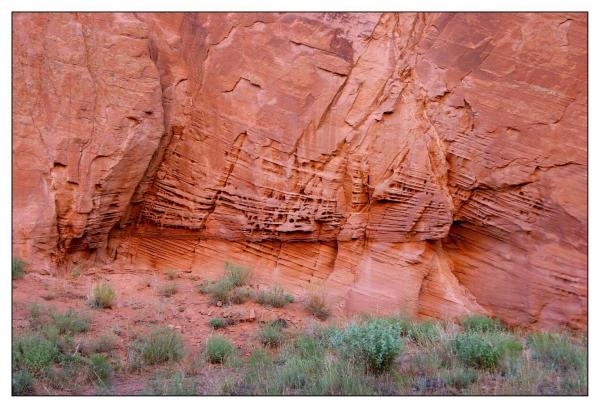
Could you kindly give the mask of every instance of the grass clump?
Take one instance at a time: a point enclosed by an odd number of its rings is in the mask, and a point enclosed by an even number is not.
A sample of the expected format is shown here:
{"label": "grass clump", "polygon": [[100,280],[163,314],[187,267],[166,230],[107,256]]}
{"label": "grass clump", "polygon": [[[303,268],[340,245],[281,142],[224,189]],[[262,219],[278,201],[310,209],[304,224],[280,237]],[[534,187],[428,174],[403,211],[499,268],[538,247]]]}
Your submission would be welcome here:
{"label": "grass clump", "polygon": [[278,308],[282,308],[288,304],[294,302],[294,297],[286,293],[283,288],[278,285],[274,285],[267,291],[262,289],[257,295],[256,302],[262,305],[267,305]]}
{"label": "grass clump", "polygon": [[14,372],[12,376],[12,395],[27,395],[33,392],[35,378],[26,370],[19,370]]}
{"label": "grass clump", "polygon": [[208,323],[213,329],[221,329],[226,327],[232,323],[227,319],[217,317],[215,318],[211,318]]}
{"label": "grass clump", "polygon": [[276,322],[272,322],[262,326],[259,332],[259,337],[260,341],[264,346],[273,347],[277,347],[282,343],[283,339],[282,326]]}
{"label": "grass clump", "polygon": [[162,285],[159,289],[159,294],[160,296],[169,298],[178,292],[178,285],[172,282],[170,282]]}
{"label": "grass clump", "polygon": [[527,339],[527,343],[532,351],[532,357],[543,364],[551,368],[560,370],[577,369],[581,369],[586,365],[587,354],[584,347],[579,346],[575,343],[566,335],[544,332],[540,332],[529,335]]}
{"label": "grass clump", "polygon": [[228,279],[223,278],[218,281],[212,284],[208,287],[208,291],[214,304],[223,303],[221,304],[226,304],[230,303],[230,294],[233,287],[232,283]]}
{"label": "grass clump", "polygon": [[470,315],[461,319],[460,324],[462,328],[466,331],[485,333],[504,331],[505,329],[504,325],[500,321],[496,319],[481,315]]}
{"label": "grass clump", "polygon": [[17,338],[13,345],[13,360],[16,366],[23,368],[34,375],[39,374],[50,367],[53,363],[57,361],[60,354],[58,346],[55,342],[36,334],[29,334]]}
{"label": "grass clump", "polygon": [[441,336],[441,332],[442,330],[438,323],[428,320],[423,321],[408,323],[404,330],[407,336],[410,340],[412,342],[419,345],[430,345],[438,342]]}
{"label": "grass clump", "polygon": [[116,344],[116,338],[112,335],[104,333],[98,337],[90,341],[84,345],[83,350],[86,354],[90,355],[96,353],[107,353],[111,352],[114,348]]}
{"label": "grass clump", "polygon": [[240,288],[249,282],[251,275],[251,271],[241,266],[226,262],[225,265],[225,275],[217,281],[212,283],[204,282],[197,286],[200,293],[210,295],[214,304],[245,303],[250,297],[250,292],[245,288]]}
{"label": "grass clump", "polygon": [[197,395],[197,384],[195,380],[187,377],[184,371],[180,370],[168,370],[159,373],[152,378],[149,385],[149,390],[145,393],[150,395],[171,396],[190,396]]}
{"label": "grass clump", "polygon": [[400,337],[400,330],[397,324],[381,318],[373,318],[360,323],[355,323],[351,324],[342,332],[337,337],[333,343],[338,347],[346,354],[365,364],[372,371],[378,373],[382,372],[388,369],[396,356],[402,351],[404,345]]}
{"label": "grass clump", "polygon": [[184,344],[181,336],[177,331],[164,327],[153,330],[147,337],[138,340],[135,346],[144,363],[148,365],[154,365],[171,361],[175,362],[181,360],[184,354]]}
{"label": "grass clump", "polygon": [[108,359],[105,355],[101,354],[92,354],[89,359],[89,376],[93,382],[98,382],[102,384],[107,382],[111,374],[111,367]]}
{"label": "grass clump", "polygon": [[252,297],[252,293],[250,289],[246,287],[237,287],[232,290],[232,292],[230,296],[230,301],[235,304],[242,304],[248,301]]}
{"label": "grass clump", "polygon": [[72,309],[69,309],[66,313],[52,312],[51,316],[53,327],[46,327],[47,332],[56,329],[58,335],[66,334],[71,335],[88,331],[90,327],[91,323],[90,319],[85,316],[81,316]]}
{"label": "grass clump", "polygon": [[306,306],[306,310],[314,316],[320,320],[325,320],[329,317],[330,313],[328,308],[325,294],[321,292],[316,293],[311,293],[308,297]]}
{"label": "grass clump", "polygon": [[234,264],[229,262],[225,262],[225,274],[224,278],[228,280],[233,287],[240,287],[248,284],[251,277],[251,270],[239,265]]}
{"label": "grass clump", "polygon": [[26,266],[25,262],[21,259],[19,258],[13,258],[12,261],[12,278],[13,280],[23,278],[26,274],[25,268]]}
{"label": "grass clump", "polygon": [[110,285],[106,283],[101,283],[93,288],[93,294],[91,300],[91,307],[100,309],[104,308],[109,308],[113,305],[116,295],[114,291]]}
{"label": "grass clump", "polygon": [[206,355],[209,362],[213,364],[221,364],[225,363],[227,359],[233,357],[234,353],[234,347],[226,337],[222,336],[212,336],[207,339],[205,350]]}

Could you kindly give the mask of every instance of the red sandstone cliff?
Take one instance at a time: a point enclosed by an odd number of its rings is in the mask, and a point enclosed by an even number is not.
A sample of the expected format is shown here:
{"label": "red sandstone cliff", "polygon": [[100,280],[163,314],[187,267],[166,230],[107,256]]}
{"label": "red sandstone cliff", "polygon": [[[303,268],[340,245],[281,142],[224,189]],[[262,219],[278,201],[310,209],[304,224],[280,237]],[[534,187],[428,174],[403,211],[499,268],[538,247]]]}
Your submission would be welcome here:
{"label": "red sandstone cliff", "polygon": [[278,281],[299,294],[312,284],[326,287],[340,312],[401,310],[424,316],[454,316],[471,312],[491,313],[510,323],[544,328],[563,326],[580,329],[587,327],[587,18],[585,14],[344,14],[18,14],[13,17],[13,240],[15,255],[26,259],[34,271],[51,272],[76,264],[110,264],[117,268],[179,268],[209,275],[219,274],[226,259],[252,266],[260,282]]}

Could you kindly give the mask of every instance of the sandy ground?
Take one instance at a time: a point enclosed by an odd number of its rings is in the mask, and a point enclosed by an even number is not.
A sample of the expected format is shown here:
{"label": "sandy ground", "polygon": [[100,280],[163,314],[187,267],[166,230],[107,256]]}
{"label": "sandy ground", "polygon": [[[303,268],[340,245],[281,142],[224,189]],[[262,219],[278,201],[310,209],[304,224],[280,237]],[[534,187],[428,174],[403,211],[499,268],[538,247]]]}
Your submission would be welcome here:
{"label": "sandy ground", "polygon": [[[208,325],[210,318],[231,316],[235,319],[245,320],[217,331],[234,342],[240,356],[247,357],[259,344],[257,337],[260,322],[284,318],[292,331],[320,322],[305,311],[301,299],[281,309],[267,308],[250,301],[244,304],[219,307],[211,304],[210,296],[199,293],[196,287],[202,280],[198,275],[180,272],[171,280],[164,272],[128,271],[123,273],[115,272],[104,274],[91,273],[78,276],[59,277],[29,273],[24,278],[13,281],[13,330],[16,334],[28,329],[29,323],[27,319],[31,305],[35,303],[52,307],[59,311],[73,310],[91,318],[91,329],[78,338],[84,341],[106,333],[116,335],[117,341],[113,354],[125,365],[127,358],[127,350],[137,335],[145,333],[156,327],[166,325],[180,332],[184,339],[188,356],[193,356],[203,349],[207,337],[218,332]],[[137,394],[146,388],[147,381],[157,369],[151,368],[139,374],[129,373],[117,373],[111,382],[110,394]],[[100,282],[108,282],[118,295],[114,304],[110,309],[94,309],[89,306],[89,298],[93,287]],[[197,374],[199,382],[211,382],[211,377],[226,375],[227,368],[210,366]],[[161,296],[159,290],[164,284],[177,284],[178,292],[170,297]],[[91,387],[87,392],[95,393]]]}

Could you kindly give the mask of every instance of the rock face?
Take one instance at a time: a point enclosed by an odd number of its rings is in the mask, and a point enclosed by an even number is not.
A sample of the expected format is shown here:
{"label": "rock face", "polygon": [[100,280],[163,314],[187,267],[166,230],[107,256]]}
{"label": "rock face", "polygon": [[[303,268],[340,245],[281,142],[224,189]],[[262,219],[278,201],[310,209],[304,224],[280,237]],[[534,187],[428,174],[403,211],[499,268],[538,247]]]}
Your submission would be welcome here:
{"label": "rock face", "polygon": [[313,286],[325,286],[337,313],[401,311],[422,316],[453,317],[468,313],[489,313],[511,324],[542,328],[587,328],[587,16],[583,14],[469,14],[349,13],[301,14],[28,14],[13,16],[13,239],[15,254],[27,260],[32,269],[50,272],[77,264],[107,263],[119,267],[184,269],[216,276],[222,273],[224,260],[250,265],[260,283],[278,282],[300,295]]}

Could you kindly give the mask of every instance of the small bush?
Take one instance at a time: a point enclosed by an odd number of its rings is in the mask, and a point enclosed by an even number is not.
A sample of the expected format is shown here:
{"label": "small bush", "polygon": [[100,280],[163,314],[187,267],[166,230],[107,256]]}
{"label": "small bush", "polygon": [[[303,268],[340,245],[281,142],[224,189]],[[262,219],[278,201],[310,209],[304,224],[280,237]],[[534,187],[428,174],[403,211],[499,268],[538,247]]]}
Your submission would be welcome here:
{"label": "small bush", "polygon": [[78,315],[73,309],[69,309],[66,313],[53,312],[51,316],[52,318],[53,325],[57,330],[59,335],[66,334],[70,335],[88,331],[91,323],[88,317]]}
{"label": "small bush", "polygon": [[13,395],[27,395],[33,393],[34,377],[26,370],[20,370],[13,373],[12,378],[12,391]]}
{"label": "small bush", "polygon": [[242,266],[233,264],[229,262],[225,262],[225,278],[231,283],[232,287],[238,287],[248,284],[251,277],[251,270],[247,269]]}
{"label": "small bush", "polygon": [[109,378],[111,374],[111,367],[107,357],[101,354],[93,354],[90,356],[89,369],[89,375],[92,381],[95,382],[105,383]]}
{"label": "small bush", "polygon": [[109,308],[113,305],[116,295],[114,291],[110,285],[106,283],[102,283],[94,287],[93,291],[93,295],[91,301],[91,306],[94,308],[98,308],[100,309],[105,308]]}
{"label": "small bush", "polygon": [[579,347],[565,335],[543,332],[531,334],[527,339],[527,343],[532,351],[532,357],[546,365],[556,369],[560,369],[564,370],[571,369],[581,369],[585,366],[587,357],[584,347]]}
{"label": "small bush", "polygon": [[172,296],[178,292],[178,288],[177,284],[173,283],[165,283],[159,288],[159,292],[160,296],[164,297],[168,297],[167,298]]}
{"label": "small bush", "polygon": [[334,344],[338,347],[345,353],[364,363],[371,370],[376,373],[384,371],[389,368],[394,359],[402,350],[404,345],[399,337],[400,331],[398,326],[384,319],[378,318],[374,318],[361,323],[354,323],[350,325],[334,339]]}
{"label": "small bush", "polygon": [[265,324],[260,330],[259,334],[259,338],[262,344],[266,346],[272,347],[276,347],[281,343],[283,339],[283,335],[281,330],[281,326],[277,324]]}
{"label": "small bush", "polygon": [[275,285],[268,290],[269,291],[262,290],[258,293],[257,298],[257,303],[264,305],[269,305],[277,308],[281,308],[285,306],[290,303],[294,302],[294,297],[288,294],[278,285]]}
{"label": "small bush", "polygon": [[491,318],[486,316],[478,315],[472,315],[464,317],[460,322],[462,328],[466,331],[471,331],[483,333],[487,333],[500,331],[504,331],[505,329],[504,325],[496,319]]}
{"label": "small bush", "polygon": [[209,320],[208,324],[213,328],[216,329],[221,329],[226,327],[231,323],[226,319],[218,317]]}
{"label": "small bush", "polygon": [[311,293],[308,298],[306,306],[306,310],[320,320],[326,320],[329,316],[330,312],[329,311],[324,293]]}
{"label": "small bush", "polygon": [[452,339],[450,344],[453,351],[458,357],[461,362],[470,367],[482,369],[493,369],[497,367],[501,356],[501,349],[488,338],[477,332],[460,333]]}
{"label": "small bush", "polygon": [[26,335],[16,339],[13,345],[13,357],[15,362],[18,367],[24,368],[34,375],[39,373],[51,366],[58,358],[60,353],[57,344],[38,335]]}
{"label": "small bush", "polygon": [[184,345],[180,334],[176,331],[165,327],[161,327],[152,331],[149,336],[137,342],[136,347],[145,364],[152,365],[158,364],[170,361],[180,361],[184,354]]}
{"label": "small bush", "polygon": [[236,287],[238,288],[234,288],[231,294],[230,299],[232,303],[237,304],[242,304],[248,301],[251,297],[252,293],[250,289],[245,287]]}
{"label": "small bush", "polygon": [[231,358],[234,354],[234,348],[227,338],[223,336],[212,336],[207,339],[206,348],[205,350],[208,361],[213,364],[225,363],[227,359]]}
{"label": "small bush", "polygon": [[12,279],[19,279],[24,277],[26,273],[25,269],[26,265],[24,261],[19,258],[14,258],[12,261]]}

